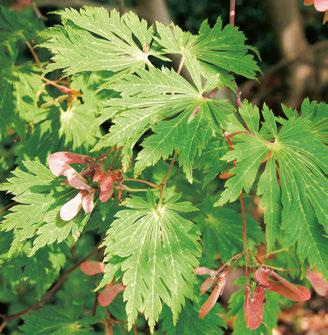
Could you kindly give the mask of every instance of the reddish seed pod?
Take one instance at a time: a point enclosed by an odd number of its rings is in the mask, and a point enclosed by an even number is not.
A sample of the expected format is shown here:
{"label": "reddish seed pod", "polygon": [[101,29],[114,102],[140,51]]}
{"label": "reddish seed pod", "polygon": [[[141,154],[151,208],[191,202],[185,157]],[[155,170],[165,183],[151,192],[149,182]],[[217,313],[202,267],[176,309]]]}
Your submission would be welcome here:
{"label": "reddish seed pod", "polygon": [[110,305],[117,295],[125,289],[125,286],[122,284],[108,284],[104,289],[98,296],[98,302],[100,306],[105,307],[109,305]]}
{"label": "reddish seed pod", "polygon": [[279,282],[270,281],[270,285],[269,285],[268,289],[277,293],[293,301],[300,302],[309,300],[311,297],[311,293],[306,287],[299,285],[291,283],[282,277],[280,276],[272,270],[270,270],[270,274]]}
{"label": "reddish seed pod", "polygon": [[316,271],[309,271],[308,269],[306,276],[307,278],[310,282],[312,286],[318,295],[325,297],[328,297],[328,282],[326,281],[321,273]]}
{"label": "reddish seed pod", "polygon": [[233,175],[234,177],[234,173],[233,173],[230,171],[226,171],[220,174],[219,175],[219,179],[224,180],[226,180],[232,177]]}
{"label": "reddish seed pod", "polygon": [[85,274],[89,276],[92,276],[104,272],[105,264],[101,262],[93,261],[86,261],[82,263],[81,262],[79,269]]}
{"label": "reddish seed pod", "polygon": [[215,283],[217,279],[216,277],[210,277],[206,279],[202,284],[200,288],[200,293],[201,295],[207,292]]}
{"label": "reddish seed pod", "polygon": [[258,285],[253,293],[249,286],[245,286],[245,291],[244,314],[247,328],[251,329],[255,329],[259,327],[262,321],[263,317],[263,309],[265,293],[263,286]]}
{"label": "reddish seed pod", "polygon": [[196,267],[194,271],[196,275],[212,275],[213,272],[214,274],[214,270],[210,269],[206,267]]}
{"label": "reddish seed pod", "polygon": [[270,270],[266,268],[261,266],[261,267],[257,269],[254,276],[257,283],[262,286],[267,288],[268,286],[269,288],[270,284],[268,278],[270,271]]}
{"label": "reddish seed pod", "polygon": [[60,218],[64,221],[69,221],[73,219],[78,213],[82,207],[82,202],[84,197],[82,192],[79,192],[76,196],[67,202],[61,207],[60,214]]}
{"label": "reddish seed pod", "polygon": [[82,191],[86,193],[82,201],[82,206],[85,212],[87,213],[91,213],[93,211],[94,207],[94,191],[90,192]]}
{"label": "reddish seed pod", "polygon": [[215,305],[218,299],[222,293],[226,282],[226,274],[224,273],[218,277],[216,284],[209,297],[206,301],[202,306],[199,313],[200,318],[204,318]]}

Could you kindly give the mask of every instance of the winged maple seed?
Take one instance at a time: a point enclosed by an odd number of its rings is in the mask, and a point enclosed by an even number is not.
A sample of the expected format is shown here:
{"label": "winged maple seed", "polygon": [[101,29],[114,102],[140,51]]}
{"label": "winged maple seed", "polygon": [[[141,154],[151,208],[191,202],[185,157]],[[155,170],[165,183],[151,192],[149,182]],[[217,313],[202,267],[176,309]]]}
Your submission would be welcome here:
{"label": "winged maple seed", "polygon": [[328,1],[326,0],[304,0],[304,4],[307,6],[314,5],[315,9],[320,12],[325,12],[323,22],[324,23],[328,22]]}
{"label": "winged maple seed", "polygon": [[[97,159],[84,155],[67,152],[56,152],[48,156],[48,164],[51,171],[55,176],[65,176],[69,185],[81,191],[73,198],[63,205],[60,212],[60,216],[62,220],[67,221],[71,220],[77,215],[81,208],[87,213],[91,213],[94,208],[94,195],[98,188],[91,187],[86,177],[90,178],[94,182],[98,183],[100,191],[99,198],[102,203],[106,202],[113,196],[114,190],[114,183],[117,182],[118,196],[119,200],[121,199],[123,190],[123,178],[120,170],[111,170],[105,171],[102,165],[104,158],[102,156]],[[70,164],[81,164],[86,166],[79,174]]]}
{"label": "winged maple seed", "polygon": [[326,281],[321,273],[317,271],[312,271],[308,270],[306,276],[307,278],[310,282],[316,293],[321,296],[326,297],[328,298],[328,282]]}
{"label": "winged maple seed", "polygon": [[[271,269],[262,266],[256,271],[255,275],[255,279],[259,285],[271,291],[273,291],[293,301],[300,302],[309,300],[311,297],[311,293],[306,287],[299,285],[291,283],[279,275]],[[274,280],[270,280],[269,276],[273,277]]]}
{"label": "winged maple seed", "polygon": [[[97,298],[99,304],[103,307],[110,305],[117,295],[125,289],[125,286],[121,283],[110,283],[105,286],[105,287],[99,294]],[[80,264],[80,270],[85,274],[89,276],[93,276],[102,273],[104,273],[105,265],[104,263],[95,261],[86,261]]]}
{"label": "winged maple seed", "polygon": [[256,282],[256,287],[253,292],[249,286],[250,285],[246,285],[245,290],[244,315],[245,316],[246,326],[251,329],[255,329],[259,327],[263,318],[263,308],[265,296],[265,289],[273,291],[291,300],[300,302],[309,300],[311,296],[310,291],[305,287],[295,284],[293,284],[277,274],[276,272],[269,268],[262,266],[255,272],[254,278]]}
{"label": "winged maple seed", "polygon": [[251,329],[255,329],[259,327],[262,322],[263,316],[263,309],[265,294],[264,287],[258,284],[253,292],[250,287],[246,284],[245,289],[244,314],[245,316],[246,326]]}
{"label": "winged maple seed", "polygon": [[226,278],[229,272],[229,269],[223,272],[219,272],[205,267],[199,267],[194,270],[197,275],[210,275],[201,285],[200,290],[201,295],[207,292],[210,288],[214,286],[214,287],[209,297],[202,306],[199,313],[200,318],[204,318],[215,305],[218,299],[222,293],[226,282]]}

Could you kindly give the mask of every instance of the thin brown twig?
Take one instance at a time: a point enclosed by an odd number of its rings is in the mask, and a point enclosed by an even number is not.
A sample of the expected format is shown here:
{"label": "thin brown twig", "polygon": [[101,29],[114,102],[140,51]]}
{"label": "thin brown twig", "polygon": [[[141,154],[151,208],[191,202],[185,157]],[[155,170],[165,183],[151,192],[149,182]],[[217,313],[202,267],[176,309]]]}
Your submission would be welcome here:
{"label": "thin brown twig", "polygon": [[92,316],[95,316],[97,310],[98,304],[98,294],[96,291],[95,296],[95,298],[92,310]]}
{"label": "thin brown twig", "polygon": [[61,287],[64,283],[68,276],[75,270],[86,260],[98,250],[99,244],[89,253],[89,254],[80,261],[64,272],[59,278],[49,291],[46,292],[41,299],[41,300],[18,312],[10,315],[6,315],[0,314],[4,321],[11,321],[15,319],[19,318],[23,315],[27,314],[31,311],[36,310],[40,308],[49,301],[52,297]]}
{"label": "thin brown twig", "polygon": [[47,20],[47,17],[43,16],[35,2],[33,2],[32,1],[31,6],[33,10],[36,15],[40,20],[45,21]]}
{"label": "thin brown twig", "polygon": [[[241,209],[242,223],[242,232],[243,252],[245,255],[245,270],[246,280],[248,280],[248,274],[249,258],[248,251],[247,228],[247,223],[245,203],[244,198],[243,192],[242,190],[239,197]],[[235,25],[236,7],[236,0],[230,0],[229,19],[229,23],[233,26]],[[237,85],[236,107],[237,105],[238,111],[242,107],[241,96],[241,91]],[[224,136],[227,140],[229,145],[229,149],[233,151],[233,143],[231,138],[229,134],[225,133]],[[237,165],[236,159],[233,163],[235,168]],[[246,124],[245,126],[247,130],[249,130]]]}
{"label": "thin brown twig", "polygon": [[149,181],[141,179],[129,178],[124,178],[124,181],[132,181],[146,184],[153,187],[154,188],[160,188],[160,185],[158,185]]}
{"label": "thin brown twig", "polygon": [[7,325],[7,321],[3,321],[1,325],[0,326],[0,334],[1,334]]}
{"label": "thin brown twig", "polygon": [[186,57],[182,56],[178,66],[177,73],[180,74],[182,70],[184,64],[185,58]]}
{"label": "thin brown twig", "polygon": [[161,183],[160,184],[160,191],[159,204],[161,204],[163,199],[164,193],[166,186],[166,184],[168,180],[170,173],[174,165],[176,156],[177,153],[175,151],[174,154],[167,170],[163,178]]}
{"label": "thin brown twig", "polygon": [[4,207],[5,208],[0,209],[0,214],[1,214],[6,211],[12,207],[16,204],[16,202],[12,202],[10,203]]}
{"label": "thin brown twig", "polygon": [[[222,265],[219,269],[215,271],[216,274],[220,273],[226,266],[232,262],[233,262],[234,265],[235,263],[243,254],[243,252],[242,252],[240,253],[239,253],[230,258],[229,260]],[[237,260],[234,262],[232,261]]]}
{"label": "thin brown twig", "polygon": [[43,68],[43,66],[38,56],[33,47],[29,41],[24,42],[30,51],[36,63],[39,68]]}
{"label": "thin brown twig", "polygon": [[235,24],[235,0],[230,0],[229,18],[229,21],[230,25],[234,26]]}

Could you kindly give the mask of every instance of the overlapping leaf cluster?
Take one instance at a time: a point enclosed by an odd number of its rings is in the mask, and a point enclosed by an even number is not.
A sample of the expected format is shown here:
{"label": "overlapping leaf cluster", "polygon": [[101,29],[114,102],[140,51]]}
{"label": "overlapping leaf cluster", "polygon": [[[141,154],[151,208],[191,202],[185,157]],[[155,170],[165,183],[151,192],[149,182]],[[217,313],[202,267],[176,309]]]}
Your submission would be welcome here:
{"label": "overlapping leaf cluster", "polygon": [[[234,137],[235,142],[234,149],[222,158],[229,161],[236,160],[238,165],[230,171],[235,175],[227,181],[224,190],[216,204],[220,206],[236,200],[242,190],[250,192],[254,184],[258,172],[262,170],[257,186],[257,192],[262,198],[261,204],[265,209],[264,220],[266,224],[267,247],[272,251],[277,241],[284,246],[296,245],[297,254],[303,262],[307,259],[311,266],[316,267],[323,273],[328,274],[327,264],[325,260],[327,256],[326,239],[328,216],[326,202],[328,187],[326,172],[328,167],[326,142],[328,107],[324,104],[310,103],[306,100],[303,104],[301,114],[287,107],[283,107],[286,118],[275,118],[273,113],[265,105],[262,113],[264,120],[260,128],[260,116],[258,108],[245,101],[240,111],[243,121],[248,125],[247,129],[241,126],[240,131]],[[260,166],[266,161],[264,171]]]}
{"label": "overlapping leaf cluster", "polygon": [[[30,11],[22,16],[1,7],[0,14],[0,139],[7,143],[18,166],[0,190],[10,192],[14,206],[2,218],[0,240],[4,244],[0,258],[0,268],[8,268],[4,279],[14,290],[23,285],[31,285],[39,298],[51,286],[67,259],[74,258],[75,248],[82,249],[101,237],[104,250],[105,273],[99,287],[121,281],[126,289],[109,308],[110,314],[103,309],[94,310],[92,290],[96,284],[77,273],[66,283],[54,305],[27,315],[20,329],[25,334],[89,334],[100,319],[105,325],[109,315],[116,318],[112,325],[119,334],[128,334],[134,324],[143,324],[142,313],[153,332],[158,321],[158,332],[168,334],[221,334],[226,324],[220,316],[225,311],[217,305],[203,320],[197,319],[199,307],[206,297],[195,297],[195,269],[201,261],[215,267],[243,250],[240,208],[234,203],[242,192],[259,196],[263,207],[267,251],[287,250],[290,256],[278,255],[273,265],[316,268],[328,278],[326,238],[328,217],[325,202],[327,195],[327,104],[304,102],[300,113],[283,106],[285,117],[276,117],[266,105],[261,111],[245,100],[238,112],[231,102],[221,98],[220,91],[224,87],[236,94],[235,76],[240,75],[253,80],[259,70],[255,60],[256,50],[246,44],[245,36],[236,27],[224,26],[219,18],[212,28],[205,20],[196,34],[185,32],[175,25],[149,24],[132,13],[120,15],[116,10],[109,12],[102,8],[85,7],[80,10],[68,9],[58,12],[62,23],[38,33],[43,27]],[[57,151],[74,151],[96,156],[109,153],[112,148],[120,152],[118,166],[122,164],[123,178],[141,175],[159,184],[158,188],[149,190],[145,196],[131,197],[126,187],[122,204],[109,201],[105,204],[96,203],[95,210],[86,216],[81,211],[72,221],[62,221],[59,215],[60,207],[78,191],[52,175],[45,164],[48,154]],[[278,319],[279,299],[270,291],[264,310],[264,324],[254,333],[269,334]],[[234,334],[246,333],[243,312],[243,291],[239,291],[231,298],[229,310],[234,317]],[[248,246],[253,253],[265,239],[260,224],[248,214],[247,219]],[[45,59],[49,50],[52,56],[49,62],[35,65],[25,59],[24,52],[37,43]],[[179,166],[173,173],[174,186],[169,187],[163,183],[165,173],[162,162],[173,157]],[[231,177],[224,182],[216,177],[222,173]],[[229,150],[226,139],[233,141],[233,150]],[[246,196],[246,204],[251,207],[251,196]],[[94,317],[87,316],[86,310],[93,310]],[[71,313],[61,313],[73,305]],[[0,166],[11,167],[0,160]],[[128,319],[127,326],[119,320]],[[176,195],[182,191],[182,200]],[[42,319],[36,328],[35,321]]]}

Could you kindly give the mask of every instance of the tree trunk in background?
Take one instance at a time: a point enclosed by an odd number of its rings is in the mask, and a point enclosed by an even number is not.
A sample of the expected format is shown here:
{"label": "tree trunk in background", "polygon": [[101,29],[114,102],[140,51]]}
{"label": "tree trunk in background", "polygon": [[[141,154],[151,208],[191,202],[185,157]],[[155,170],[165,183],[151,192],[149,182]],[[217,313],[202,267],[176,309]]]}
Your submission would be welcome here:
{"label": "tree trunk in background", "polygon": [[314,64],[314,56],[308,51],[309,45],[305,36],[302,19],[299,9],[299,4],[297,0],[264,0],[263,2],[270,16],[275,34],[279,44],[282,56],[287,60],[291,60],[300,55],[308,52],[308,56],[294,63],[289,67],[287,81],[289,94],[286,98],[286,103],[293,107],[298,107],[305,95],[309,94],[312,96],[316,96],[321,85],[318,82],[316,70]]}
{"label": "tree trunk in background", "polygon": [[140,0],[140,1],[136,9],[136,13],[141,16],[145,18],[148,22],[152,23],[156,21],[158,21],[164,24],[168,24],[171,22],[171,18],[168,11],[167,7],[166,0]]}

